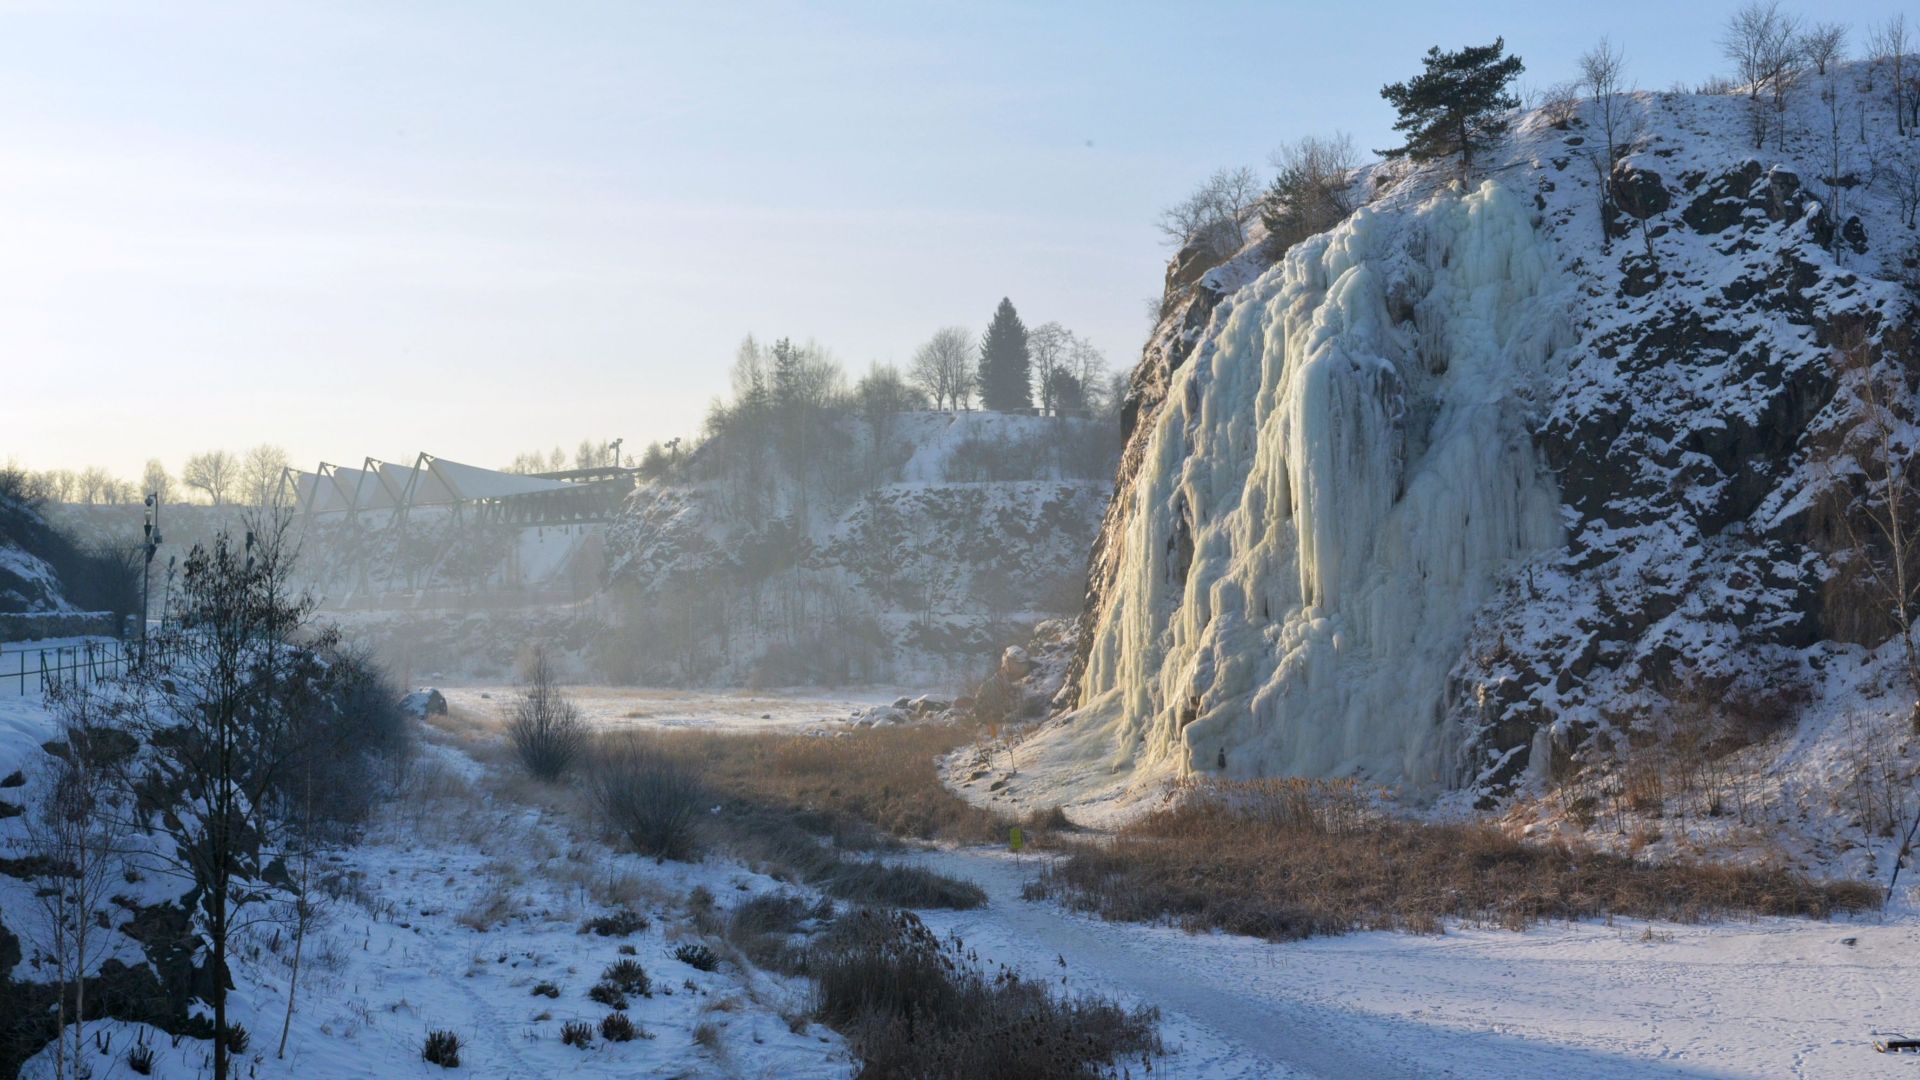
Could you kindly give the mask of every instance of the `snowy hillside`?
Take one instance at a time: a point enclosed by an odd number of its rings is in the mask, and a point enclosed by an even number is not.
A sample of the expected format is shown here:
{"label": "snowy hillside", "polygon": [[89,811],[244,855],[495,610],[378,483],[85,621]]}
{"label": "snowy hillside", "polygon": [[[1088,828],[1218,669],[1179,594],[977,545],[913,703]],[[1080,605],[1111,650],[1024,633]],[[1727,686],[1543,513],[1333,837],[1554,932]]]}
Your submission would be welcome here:
{"label": "snowy hillside", "polygon": [[[1133,380],[1120,489],[1098,536],[1078,663],[1062,700],[1074,710],[1039,738],[1039,761],[1071,779],[1068,798],[1146,789],[1182,773],[1359,775],[1427,796],[1463,789],[1488,803],[1617,754],[1663,725],[1686,697],[1806,699],[1837,656],[1863,657],[1832,609],[1813,492],[1835,467],[1818,447],[1855,417],[1853,394],[1838,392],[1832,348],[1844,324],[1877,346],[1908,303],[1899,279],[1914,243],[1895,192],[1868,167],[1906,152],[1870,66],[1857,64],[1833,75],[1844,138],[1814,84],[1791,100],[1783,140],[1752,147],[1744,97],[1643,92],[1624,100],[1634,135],[1613,176],[1624,206],[1602,229],[1593,112],[1557,128],[1542,111],[1524,115],[1482,179],[1460,188],[1441,169],[1386,165],[1361,170],[1352,192],[1364,208],[1275,261],[1259,242],[1206,273],[1176,261],[1161,324]],[[1836,236],[1821,203],[1831,194],[1845,198]]]}
{"label": "snowy hillside", "polygon": [[0,487],[0,640],[94,634],[113,631],[122,616],[137,609],[138,599],[130,562],[117,550],[78,539],[54,525],[41,508]]}
{"label": "snowy hillside", "polygon": [[1097,421],[989,413],[922,413],[895,416],[886,468],[837,492],[778,482],[756,489],[721,474],[690,469],[688,476],[638,490],[608,534],[609,582],[603,601],[618,613],[610,674],[622,681],[768,685],[956,682],[983,674],[1001,647],[1044,618],[1074,612],[1081,602],[1084,556],[1108,497],[1108,439]]}

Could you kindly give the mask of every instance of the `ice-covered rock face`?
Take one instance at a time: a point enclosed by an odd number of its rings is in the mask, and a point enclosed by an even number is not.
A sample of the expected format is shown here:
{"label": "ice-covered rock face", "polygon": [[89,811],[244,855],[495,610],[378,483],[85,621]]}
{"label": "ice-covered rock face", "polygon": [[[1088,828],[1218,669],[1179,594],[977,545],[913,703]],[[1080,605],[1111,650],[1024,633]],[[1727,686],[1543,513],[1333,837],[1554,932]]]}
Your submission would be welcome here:
{"label": "ice-covered rock face", "polygon": [[1452,779],[1441,697],[1472,620],[1516,558],[1561,543],[1557,494],[1529,437],[1569,331],[1570,289],[1521,197],[1490,181],[1473,192],[1444,191],[1415,208],[1360,212],[1333,231],[1296,246],[1283,261],[1221,303],[1189,363],[1173,377],[1131,490],[1124,550],[1106,605],[1097,610],[1078,700],[1085,714],[1111,728],[1116,766],[1165,764],[1238,776],[1352,774],[1429,789]]}

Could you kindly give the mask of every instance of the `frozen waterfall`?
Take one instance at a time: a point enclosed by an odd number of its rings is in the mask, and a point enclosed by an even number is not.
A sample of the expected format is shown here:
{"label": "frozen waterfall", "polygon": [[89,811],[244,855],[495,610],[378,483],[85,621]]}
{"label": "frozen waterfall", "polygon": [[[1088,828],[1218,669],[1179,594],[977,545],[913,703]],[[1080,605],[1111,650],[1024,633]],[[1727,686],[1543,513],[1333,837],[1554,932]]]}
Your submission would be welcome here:
{"label": "frozen waterfall", "polygon": [[1133,489],[1123,567],[1095,627],[1076,727],[1098,724],[1113,765],[1256,775],[1357,775],[1429,790],[1446,782],[1451,766],[1442,714],[1446,675],[1459,657],[1473,615],[1517,558],[1559,544],[1558,496],[1531,443],[1528,423],[1570,335],[1570,292],[1522,197],[1490,181],[1470,193],[1451,189],[1403,210],[1359,210],[1342,226],[1295,246],[1279,264],[1220,304],[1205,339],[1170,388]]}

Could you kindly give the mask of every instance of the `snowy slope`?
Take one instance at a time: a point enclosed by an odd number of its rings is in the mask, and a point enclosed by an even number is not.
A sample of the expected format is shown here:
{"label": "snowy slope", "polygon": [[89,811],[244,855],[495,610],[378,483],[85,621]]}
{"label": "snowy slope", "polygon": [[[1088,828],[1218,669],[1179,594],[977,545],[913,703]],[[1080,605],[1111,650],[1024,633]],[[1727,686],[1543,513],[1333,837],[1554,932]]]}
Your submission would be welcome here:
{"label": "snowy slope", "polygon": [[58,573],[38,548],[47,531],[45,520],[36,509],[9,496],[0,495],[0,613],[57,613],[77,610],[67,597]]}
{"label": "snowy slope", "polygon": [[[1602,229],[1592,105],[1568,128],[1525,114],[1479,183],[1456,189],[1440,167],[1378,166],[1362,171],[1352,189],[1367,207],[1275,262],[1258,245],[1204,274],[1177,262],[1160,326],[1135,376],[1120,489],[1098,536],[1068,715],[1038,739],[1036,763],[1075,777],[1075,794],[1154,787],[1185,772],[1356,774],[1427,795],[1463,788],[1489,800],[1529,789],[1560,763],[1593,761],[1618,749],[1614,737],[1653,723],[1687,680],[1819,680],[1825,657],[1846,651],[1821,597],[1825,566],[1810,525],[1811,448],[1819,432],[1849,422],[1828,361],[1834,321],[1853,317],[1875,338],[1903,309],[1898,277],[1912,240],[1888,184],[1869,184],[1868,162],[1895,152],[1884,78],[1857,64],[1833,76],[1849,134],[1833,170],[1827,108],[1812,82],[1791,103],[1784,145],[1748,141],[1744,97],[1644,93],[1623,100],[1635,135],[1614,175],[1646,222],[1619,212]],[[1845,197],[1837,244],[1820,203],[1835,188]]]}
{"label": "snowy slope", "polygon": [[[844,1077],[852,1070],[843,1039],[802,1019],[809,990],[804,983],[729,963],[705,973],[674,958],[675,946],[691,934],[681,905],[694,886],[706,887],[722,908],[788,887],[726,860],[658,865],[580,834],[567,816],[490,796],[484,768],[451,745],[428,745],[402,799],[384,806],[357,845],[329,854],[318,872],[317,924],[307,941],[286,1051],[276,1052],[288,1005],[291,951],[285,911],[254,909],[236,944],[230,1008],[252,1036],[238,1073],[252,1078],[447,1076],[420,1058],[426,1032],[451,1029],[462,1038],[461,1068],[472,1075],[507,1077],[741,1076]],[[130,877],[94,972],[112,960],[124,965],[114,1017],[88,1023],[94,1076],[132,1076],[125,1057],[138,1042],[155,1051],[154,1077],[210,1076],[208,1040],[167,1034],[183,1029],[187,1005],[151,979],[181,979],[178,960],[159,939],[143,947],[183,886],[150,870]],[[46,990],[35,956],[42,931],[29,880],[10,875],[22,841],[18,816],[0,820],[0,981],[2,1009]],[[624,956],[625,946],[652,977],[653,994],[633,997],[627,1014],[645,1035],[621,1045],[596,1037],[586,1051],[561,1044],[558,1029],[569,1020],[596,1024],[610,1011],[585,996],[603,968]],[[35,700],[0,698],[0,778],[17,767],[31,774],[54,720]],[[622,906],[645,914],[652,925],[625,938],[584,933],[582,921]],[[54,1077],[51,1047],[27,1060],[20,1077]],[[692,1034],[704,1022],[718,1029],[714,1048],[699,1045]],[[541,981],[555,984],[555,998],[531,992]],[[28,788],[0,788],[0,799],[20,798]]]}

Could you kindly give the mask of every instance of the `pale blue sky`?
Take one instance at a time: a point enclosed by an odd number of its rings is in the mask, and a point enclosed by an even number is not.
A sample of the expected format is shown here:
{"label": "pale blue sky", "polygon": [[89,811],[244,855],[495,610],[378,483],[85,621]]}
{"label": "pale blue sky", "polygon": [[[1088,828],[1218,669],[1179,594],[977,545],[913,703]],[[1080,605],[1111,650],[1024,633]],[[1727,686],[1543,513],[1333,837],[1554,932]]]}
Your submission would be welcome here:
{"label": "pale blue sky", "polygon": [[[1348,129],[1364,148],[1389,145],[1391,115],[1377,88],[1416,70],[1422,51],[1506,37],[1536,86],[1568,78],[1576,55],[1604,32],[1627,49],[1633,78],[1656,89],[1724,69],[1713,41],[1732,3],[1220,4],[243,3],[0,3],[0,455],[33,467],[103,465],[132,476],[148,455],[169,463],[207,446],[281,442],[301,460],[409,459],[417,449],[489,465],[521,449],[624,435],[630,445],[696,430],[743,334],[818,339],[853,369],[903,359],[939,325],[982,326],[1002,294],[1031,322],[1058,320],[1098,342],[1118,367],[1135,360],[1167,253],[1151,223],[1157,211],[1219,165],[1263,164],[1272,147],[1303,134]],[[1860,27],[1898,8],[1889,2],[1799,8]]]}

